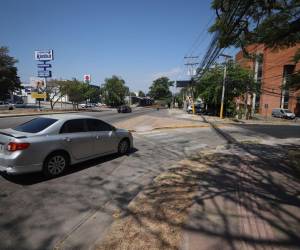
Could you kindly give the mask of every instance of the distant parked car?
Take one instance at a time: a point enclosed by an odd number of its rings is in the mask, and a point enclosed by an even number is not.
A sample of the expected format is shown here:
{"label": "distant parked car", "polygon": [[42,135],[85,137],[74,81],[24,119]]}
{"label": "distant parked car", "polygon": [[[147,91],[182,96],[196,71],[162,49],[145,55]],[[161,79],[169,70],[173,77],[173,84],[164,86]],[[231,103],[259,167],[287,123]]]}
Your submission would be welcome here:
{"label": "distant parked car", "polygon": [[63,115],[49,115],[35,118],[14,128],[4,129],[0,129],[0,171],[12,174],[19,174],[39,171],[43,171],[45,175],[50,177],[60,175],[70,165],[97,157],[114,153],[124,154],[128,152],[133,145],[133,138],[129,131],[122,129],[118,129],[111,125],[98,119],[87,116],[61,114]]}
{"label": "distant parked car", "polygon": [[125,105],[121,105],[123,106],[118,107],[118,113],[131,113],[132,111],[132,110],[129,106]]}
{"label": "distant parked car", "polygon": [[2,101],[0,101],[0,110],[13,110],[14,109],[14,105],[10,103]]}
{"label": "distant parked car", "polygon": [[[202,111],[201,105],[199,104],[194,104],[195,112],[195,114],[200,114]],[[192,114],[193,112],[192,104],[191,106],[190,104],[187,108],[187,113]]]}
{"label": "distant parked car", "polygon": [[94,106],[90,103],[83,103],[79,105],[81,106],[79,107],[84,108],[91,108]]}
{"label": "distant parked car", "polygon": [[272,110],[272,116],[275,117],[283,118],[288,119],[295,119],[295,114],[289,110],[288,109],[276,108]]}

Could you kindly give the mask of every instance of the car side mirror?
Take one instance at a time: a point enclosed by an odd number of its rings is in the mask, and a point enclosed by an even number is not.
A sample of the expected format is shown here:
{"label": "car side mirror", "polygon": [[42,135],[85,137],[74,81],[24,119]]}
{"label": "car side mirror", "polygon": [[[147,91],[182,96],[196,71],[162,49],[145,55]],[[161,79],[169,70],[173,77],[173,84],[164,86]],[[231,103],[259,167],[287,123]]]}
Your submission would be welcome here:
{"label": "car side mirror", "polygon": [[112,131],[116,131],[117,130],[114,126],[110,126],[112,127]]}

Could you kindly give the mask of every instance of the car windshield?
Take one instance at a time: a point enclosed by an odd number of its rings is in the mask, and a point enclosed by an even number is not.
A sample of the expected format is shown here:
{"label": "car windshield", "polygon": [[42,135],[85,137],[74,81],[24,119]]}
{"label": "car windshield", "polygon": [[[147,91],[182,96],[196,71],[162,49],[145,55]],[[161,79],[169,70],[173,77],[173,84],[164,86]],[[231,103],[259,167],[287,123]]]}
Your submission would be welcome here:
{"label": "car windshield", "polygon": [[57,119],[40,117],[41,118],[36,118],[20,125],[14,128],[14,130],[22,132],[33,133],[37,133],[45,129],[57,121]]}
{"label": "car windshield", "polygon": [[292,113],[290,110],[286,109],[284,109],[284,112],[287,113]]}

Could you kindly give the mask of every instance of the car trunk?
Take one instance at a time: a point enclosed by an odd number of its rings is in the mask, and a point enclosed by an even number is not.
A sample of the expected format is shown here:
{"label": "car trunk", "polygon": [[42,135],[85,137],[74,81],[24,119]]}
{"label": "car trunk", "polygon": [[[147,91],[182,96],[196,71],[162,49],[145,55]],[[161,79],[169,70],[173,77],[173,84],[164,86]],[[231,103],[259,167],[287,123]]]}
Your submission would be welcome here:
{"label": "car trunk", "polygon": [[4,153],[4,150],[7,144],[11,141],[15,139],[19,139],[26,138],[28,137],[28,133],[22,132],[17,131],[12,129],[0,129],[0,154]]}

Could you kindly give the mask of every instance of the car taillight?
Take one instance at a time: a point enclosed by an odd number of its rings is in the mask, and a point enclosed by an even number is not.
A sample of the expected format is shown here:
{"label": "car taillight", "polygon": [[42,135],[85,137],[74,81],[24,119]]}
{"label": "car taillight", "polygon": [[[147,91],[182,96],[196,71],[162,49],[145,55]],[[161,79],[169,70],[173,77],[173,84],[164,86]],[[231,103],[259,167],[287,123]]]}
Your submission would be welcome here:
{"label": "car taillight", "polygon": [[22,143],[14,142],[10,142],[7,146],[7,150],[12,152],[14,151],[27,149],[28,148],[30,144],[28,143]]}

